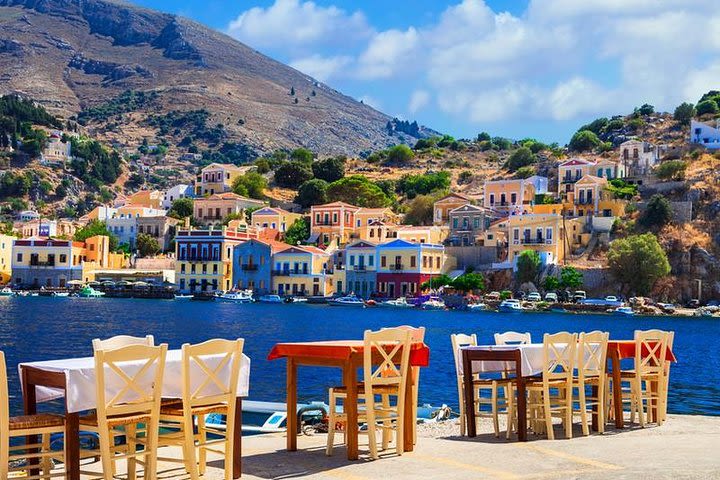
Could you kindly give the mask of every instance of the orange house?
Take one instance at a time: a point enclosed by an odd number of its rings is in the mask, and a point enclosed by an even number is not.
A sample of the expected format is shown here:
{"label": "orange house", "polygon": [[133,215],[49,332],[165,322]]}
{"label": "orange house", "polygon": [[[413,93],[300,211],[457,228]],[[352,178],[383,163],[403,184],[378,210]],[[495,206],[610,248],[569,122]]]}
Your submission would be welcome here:
{"label": "orange house", "polygon": [[356,234],[356,213],[362,208],[342,202],[335,202],[327,204],[311,206],[311,242],[318,242],[324,245],[328,245],[331,241],[336,240],[341,245],[347,244],[350,240],[352,235]]}

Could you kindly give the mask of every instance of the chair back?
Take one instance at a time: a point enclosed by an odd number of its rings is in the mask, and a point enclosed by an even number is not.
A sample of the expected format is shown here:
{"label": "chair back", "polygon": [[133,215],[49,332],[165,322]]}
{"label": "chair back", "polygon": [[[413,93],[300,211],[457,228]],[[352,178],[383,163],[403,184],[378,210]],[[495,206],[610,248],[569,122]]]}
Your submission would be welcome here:
{"label": "chair back", "polygon": [[462,382],[462,377],[463,373],[462,368],[462,359],[460,351],[461,347],[473,346],[477,346],[477,335],[473,334],[469,335],[465,334],[451,334],[451,339],[457,379],[460,385]]}
{"label": "chair back", "polygon": [[159,346],[131,345],[112,350],[96,350],[95,355],[95,366],[98,422],[103,423],[109,416],[152,413],[159,414],[160,401],[162,392],[162,384],[167,348],[167,343]]}
{"label": "chair back", "polygon": [[[668,331],[667,334],[667,345],[666,349],[672,352],[674,342],[674,338],[675,332],[673,331]],[[664,368],[666,375],[669,375],[669,371],[671,363],[672,362],[666,361],[665,364],[665,368]]]}
{"label": "chair back", "polygon": [[[366,330],[364,334],[364,380],[366,388],[371,391],[373,386],[398,386],[403,394],[409,363],[410,346],[412,334],[408,329],[384,329],[376,332]],[[380,362],[374,361],[375,358]]]}
{"label": "chair back", "polygon": [[584,378],[593,377],[597,377],[604,378],[606,370],[607,354],[607,345],[609,338],[609,332],[593,331],[591,332],[581,332],[579,336],[577,350],[577,361],[578,379],[582,382]]}
{"label": "chair back", "polygon": [[217,404],[225,404],[232,407],[235,401],[242,354],[245,339],[230,340],[222,339],[213,339],[196,345],[184,344],[182,349],[183,403],[187,412],[190,408]]}
{"label": "chair back", "polygon": [[501,333],[494,333],[495,345],[507,345],[528,344],[532,343],[531,338],[531,334],[527,332],[526,333],[522,333],[511,331]]}
{"label": "chair back", "polygon": [[634,335],[636,347],[635,350],[635,365],[636,373],[640,376],[664,374],[666,366],[666,356],[669,333],[661,330],[648,330],[646,331],[636,330]]}
{"label": "chair back", "polygon": [[[0,451],[2,451],[8,440],[6,436],[9,432],[9,396],[6,365],[4,352],[0,351],[0,443]],[[7,459],[0,459],[0,461],[7,461]]]}
{"label": "chair back", "polygon": [[125,335],[118,335],[104,340],[97,338],[92,340],[93,351],[102,350],[113,350],[131,345],[141,345],[154,346],[155,343],[153,335],[148,335],[144,337],[136,337]]}
{"label": "chair back", "polygon": [[545,334],[543,340],[543,370],[542,374],[544,382],[555,380],[560,380],[571,382],[575,365],[578,336],[574,333],[562,332],[554,334]]}

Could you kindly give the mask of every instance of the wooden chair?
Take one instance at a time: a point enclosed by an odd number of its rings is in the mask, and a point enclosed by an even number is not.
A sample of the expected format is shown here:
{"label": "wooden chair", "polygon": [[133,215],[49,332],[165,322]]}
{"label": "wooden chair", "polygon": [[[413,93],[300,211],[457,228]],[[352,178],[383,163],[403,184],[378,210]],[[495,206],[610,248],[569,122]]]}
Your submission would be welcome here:
{"label": "wooden chair", "polygon": [[93,351],[102,350],[113,350],[131,345],[141,345],[154,346],[155,343],[153,335],[148,335],[144,337],[136,337],[125,335],[119,335],[103,340],[97,338],[92,340]]}
{"label": "wooden chair", "polygon": [[[606,375],[608,332],[594,331],[588,333],[580,332],[577,349],[577,373],[573,381],[578,393],[576,398],[578,407],[575,411],[580,413],[583,435],[588,436],[590,432],[590,426],[588,422],[588,414],[593,415],[592,408],[588,412],[588,407],[596,406],[598,418],[598,433],[604,433],[605,417],[605,411],[607,403],[607,379]],[[597,396],[587,395],[588,386],[597,388]]]}
{"label": "wooden chair", "polygon": [[[244,344],[244,339],[231,340],[213,339],[196,345],[184,344],[182,348],[182,378],[183,382],[181,403],[162,405],[160,417],[163,427],[167,427],[176,431],[160,435],[159,445],[180,445],[183,450],[183,463],[192,480],[196,480],[206,472],[207,451],[224,455],[224,479],[231,480],[233,471],[233,461],[235,410],[238,380]],[[212,413],[226,415],[226,429],[222,430],[206,427],[205,416]],[[224,450],[217,450],[211,447],[224,443]],[[194,433],[194,418],[197,418],[197,434]],[[219,438],[208,440],[207,433]],[[164,460],[177,461],[179,460],[162,458]]]}
{"label": "wooden chair", "polygon": [[[112,350],[96,350],[95,355],[97,410],[80,418],[81,430],[96,432],[99,437],[100,447],[99,451],[102,463],[102,479],[113,480],[116,460],[127,459],[128,480],[136,479],[136,466],[139,462],[144,468],[144,480],[153,480],[157,479],[157,451],[161,393],[167,345],[153,346],[135,344]],[[118,450],[114,445],[114,438],[119,435],[125,435],[126,447]],[[137,433],[138,424],[145,425],[146,434],[141,438]],[[143,445],[143,451],[137,451],[137,444]],[[96,473],[82,472],[96,478]]]}
{"label": "wooden chair", "polygon": [[[521,333],[512,331],[508,331],[503,333],[494,333],[495,345],[518,345],[531,344],[532,342],[531,334],[529,332]],[[515,394],[512,382],[510,382],[502,388],[504,399],[509,399],[511,408],[514,401]],[[512,414],[508,415],[508,426],[506,434],[506,438],[510,438],[511,431],[515,430],[517,423],[517,418],[513,410]],[[508,378],[509,372],[505,371],[502,374],[502,378]]]}
{"label": "wooden chair", "polygon": [[[527,380],[527,391],[532,394],[528,402],[528,407],[531,411],[536,433],[543,430],[547,432],[548,439],[553,440],[554,436],[552,417],[562,418],[565,430],[566,438],[572,438],[572,401],[573,371],[575,366],[578,335],[566,332],[554,334],[545,334],[543,341],[543,365],[542,378]],[[553,395],[551,389],[557,393]]]}
{"label": "wooden chair", "polygon": [[[504,410],[507,414],[507,435],[508,439],[512,428],[512,421],[514,409],[512,396],[506,394],[502,400],[498,395],[499,387],[506,387],[504,391],[512,391],[510,386],[511,380],[506,378],[490,379],[482,379],[477,375],[473,375],[473,389],[474,405],[476,418],[489,417],[493,418],[494,433],[496,438],[499,437],[499,414]],[[467,406],[464,400],[464,373],[461,368],[462,359],[460,353],[460,348],[468,346],[477,346],[477,334],[468,335],[464,334],[451,334],[451,341],[455,363],[457,387],[459,399],[460,413],[460,430],[461,436],[465,436],[466,426],[466,419],[465,414]],[[490,405],[491,412],[489,414],[481,410],[481,405]],[[490,390],[490,398],[480,396],[481,390]]]}
{"label": "wooden chair", "polygon": [[[366,423],[371,457],[376,460],[378,456],[376,432],[378,428],[382,431],[383,450],[387,450],[389,441],[389,433],[395,433],[395,448],[397,456],[404,453],[404,429],[405,398],[412,333],[408,329],[396,328],[373,332],[367,329],[364,335],[363,382],[358,385],[358,420]],[[335,429],[338,422],[347,422],[347,414],[336,412],[337,400],[344,398],[347,402],[347,388],[343,386],[330,388],[329,429],[326,454],[332,455]],[[395,406],[390,403],[390,397],[396,397]],[[376,395],[382,396],[382,401],[376,402]]]}
{"label": "wooden chair", "polygon": [[666,408],[664,404],[667,398],[666,391],[666,356],[669,337],[668,332],[657,330],[640,331],[636,329],[634,337],[636,343],[635,348],[634,369],[621,372],[621,379],[630,383],[631,408],[633,412],[637,413],[640,426],[644,427],[647,420],[646,413],[646,407],[648,412],[652,409],[656,410],[656,424],[662,425]]}
{"label": "wooden chair", "polygon": [[[662,411],[658,413],[661,417],[663,422],[667,419],[667,407],[668,403],[667,398],[669,390],[669,379],[671,363],[673,363],[669,361],[665,361],[664,392],[664,398],[662,402]],[[667,350],[671,352],[673,348],[674,344],[674,331],[668,331],[667,334]]]}
{"label": "wooden chair", "polygon": [[[53,472],[53,459],[63,460],[63,452],[55,452],[50,450],[50,442],[51,434],[62,434],[64,430],[64,419],[61,415],[43,414],[9,417],[9,397],[6,365],[4,353],[0,350],[0,479],[8,479],[12,472],[13,478],[36,479],[47,479],[56,477],[65,476],[65,472],[57,471]],[[39,435],[41,439],[41,444],[24,444],[10,447],[10,439],[14,438]],[[35,460],[39,462],[37,475],[31,476],[27,466],[11,467],[9,462]],[[14,477],[22,471],[26,471],[27,476]]]}

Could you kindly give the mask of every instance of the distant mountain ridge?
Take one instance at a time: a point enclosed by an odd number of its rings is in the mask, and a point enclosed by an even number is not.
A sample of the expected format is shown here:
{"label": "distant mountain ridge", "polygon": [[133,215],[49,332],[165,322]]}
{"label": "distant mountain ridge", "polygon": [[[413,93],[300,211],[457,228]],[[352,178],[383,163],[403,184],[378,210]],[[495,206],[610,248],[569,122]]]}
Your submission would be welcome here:
{"label": "distant mountain ridge", "polygon": [[[0,93],[19,93],[35,99],[55,113],[68,118],[83,110],[112,100],[128,90],[158,93],[150,113],[156,114],[178,110],[209,110],[213,122],[224,125],[229,141],[245,144],[258,151],[304,146],[320,154],[357,154],[363,151],[379,149],[404,140],[408,143],[437,132],[423,128],[418,132],[398,132],[387,129],[392,118],[252,49],[228,36],[184,18],[139,7],[115,0],[0,0]],[[100,136],[106,133],[109,140],[136,142],[153,133],[142,125],[143,115],[126,114],[88,125]]]}

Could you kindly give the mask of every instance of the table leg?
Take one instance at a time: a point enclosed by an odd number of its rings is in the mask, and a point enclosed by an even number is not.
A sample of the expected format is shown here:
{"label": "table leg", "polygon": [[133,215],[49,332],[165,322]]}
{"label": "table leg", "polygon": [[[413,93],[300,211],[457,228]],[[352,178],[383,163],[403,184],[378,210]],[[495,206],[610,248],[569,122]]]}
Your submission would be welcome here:
{"label": "table leg", "polygon": [[[35,385],[28,382],[26,372],[23,368],[21,378],[23,398],[24,415],[33,415],[37,413],[36,394],[36,389]],[[28,435],[25,439],[26,445],[39,444],[39,437],[36,435]],[[36,465],[39,463],[37,457],[29,460],[30,465]],[[30,475],[39,475],[39,469],[30,469]]]}
{"label": "table leg", "polygon": [[407,384],[405,389],[403,430],[404,442],[404,451],[409,452],[414,451],[414,431],[416,427],[416,418],[414,414],[414,391],[413,393],[415,382],[414,375],[415,373],[413,368],[410,368],[407,376]]}
{"label": "table leg", "polygon": [[472,379],[472,362],[469,357],[469,353],[466,349],[462,351],[464,394],[464,407],[466,418],[466,426],[468,437],[472,438],[476,436],[476,430],[475,407],[473,391],[474,389]]}
{"label": "table leg", "polygon": [[64,450],[65,460],[66,476],[67,480],[80,480],[80,453],[79,430],[79,413],[66,413],[65,424]]}
{"label": "table leg", "polygon": [[288,358],[287,363],[287,398],[286,402],[287,406],[287,451],[297,451],[297,427],[298,423],[297,416],[297,365],[292,358]]}
{"label": "table leg", "polygon": [[[598,431],[598,408],[601,408],[599,403],[603,400],[598,397],[599,387],[596,385],[592,385],[591,388],[592,394],[592,398],[597,399],[593,401],[592,411],[591,426],[592,431]],[[584,389],[584,386],[579,387]],[[599,381],[603,381],[602,379]]]}
{"label": "table leg", "polygon": [[346,402],[343,407],[347,416],[346,435],[346,439],[348,460],[358,460],[358,399],[357,376],[356,368],[355,368],[351,359],[343,366],[343,379],[347,392]]}
{"label": "table leg", "polygon": [[620,355],[617,349],[614,348],[609,350],[611,360],[612,370],[613,394],[613,401],[615,420],[615,426],[618,430],[624,428],[623,408],[622,399],[621,371],[620,362]]}
{"label": "table leg", "polygon": [[233,478],[236,479],[241,477],[242,471],[242,456],[241,452],[242,448],[242,398],[237,396],[235,407],[233,450]]}
{"label": "table leg", "polygon": [[525,379],[522,374],[521,368],[522,364],[520,351],[516,351],[515,366],[516,381],[517,393],[517,404],[518,426],[518,440],[523,442],[527,440],[527,416],[526,393],[526,386]]}

